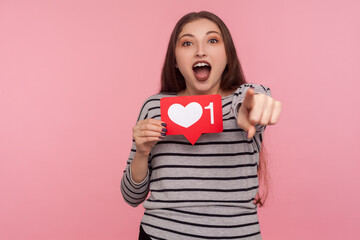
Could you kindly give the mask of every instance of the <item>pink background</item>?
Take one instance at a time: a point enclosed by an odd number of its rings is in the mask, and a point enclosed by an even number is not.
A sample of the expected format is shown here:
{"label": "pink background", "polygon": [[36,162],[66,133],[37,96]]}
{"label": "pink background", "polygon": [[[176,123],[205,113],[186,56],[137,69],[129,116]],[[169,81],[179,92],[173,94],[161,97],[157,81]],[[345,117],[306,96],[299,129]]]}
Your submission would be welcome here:
{"label": "pink background", "polygon": [[30,1],[2,0],[0,5],[0,239],[53,239],[137,239],[139,223],[143,212],[142,206],[133,209],[123,201],[120,191],[120,181],[130,149],[132,130],[143,100],[158,91],[161,68],[171,31],[179,18],[190,11],[209,10],[220,16],[230,29],[248,81],[271,87],[274,98],[283,102],[283,112],[278,125],[268,127],[265,134],[270,172],[270,194],[266,205],[258,210],[263,239],[358,239],[359,215],[360,149],[359,145],[360,99],[360,3],[356,0],[288,0],[199,1],[123,1],[107,0]]}

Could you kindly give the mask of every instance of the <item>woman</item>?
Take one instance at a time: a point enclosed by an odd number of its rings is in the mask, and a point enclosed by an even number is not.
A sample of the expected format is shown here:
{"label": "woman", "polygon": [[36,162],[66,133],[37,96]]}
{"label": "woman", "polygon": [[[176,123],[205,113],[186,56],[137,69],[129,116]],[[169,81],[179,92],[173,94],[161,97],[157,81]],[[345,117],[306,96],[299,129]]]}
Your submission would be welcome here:
{"label": "woman", "polygon": [[[270,89],[261,85],[246,84],[230,33],[222,20],[212,13],[203,11],[198,13],[190,13],[181,18],[175,26],[170,39],[162,73],[160,93],[150,97],[143,104],[137,123],[133,129],[133,144],[128,162],[122,178],[121,189],[125,201],[134,207],[144,202],[145,213],[141,222],[139,239],[261,239],[256,203],[262,204],[261,199],[254,202],[259,187],[258,178],[259,155],[262,139],[262,135],[266,125],[277,123],[281,110],[281,103],[270,96]],[[193,147],[182,135],[166,136],[166,123],[161,121],[160,110],[160,98],[173,96],[208,95],[219,93],[222,97],[223,119],[224,132],[219,133],[203,134]],[[150,188],[151,194],[145,202]]]}

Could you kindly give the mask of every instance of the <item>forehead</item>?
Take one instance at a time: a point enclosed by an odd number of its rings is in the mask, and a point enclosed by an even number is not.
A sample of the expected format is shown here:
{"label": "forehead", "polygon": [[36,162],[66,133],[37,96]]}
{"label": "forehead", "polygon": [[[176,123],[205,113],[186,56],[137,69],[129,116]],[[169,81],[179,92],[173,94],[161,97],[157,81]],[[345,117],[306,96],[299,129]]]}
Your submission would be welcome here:
{"label": "forehead", "polygon": [[212,31],[216,31],[221,34],[221,30],[219,28],[216,23],[212,22],[211,20],[205,19],[199,19],[188,23],[184,25],[182,30],[179,35],[179,37],[183,34],[201,35],[205,35],[207,32]]}

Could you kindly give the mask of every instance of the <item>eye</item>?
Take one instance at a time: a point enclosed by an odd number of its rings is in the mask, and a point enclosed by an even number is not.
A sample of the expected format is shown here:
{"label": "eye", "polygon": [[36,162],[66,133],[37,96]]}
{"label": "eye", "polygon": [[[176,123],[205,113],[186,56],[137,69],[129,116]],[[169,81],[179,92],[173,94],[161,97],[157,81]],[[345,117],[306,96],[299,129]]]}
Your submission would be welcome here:
{"label": "eye", "polygon": [[209,42],[211,43],[215,43],[219,42],[217,39],[213,38],[214,39],[210,39]]}
{"label": "eye", "polygon": [[188,41],[187,41],[183,43],[182,46],[190,46],[192,43]]}

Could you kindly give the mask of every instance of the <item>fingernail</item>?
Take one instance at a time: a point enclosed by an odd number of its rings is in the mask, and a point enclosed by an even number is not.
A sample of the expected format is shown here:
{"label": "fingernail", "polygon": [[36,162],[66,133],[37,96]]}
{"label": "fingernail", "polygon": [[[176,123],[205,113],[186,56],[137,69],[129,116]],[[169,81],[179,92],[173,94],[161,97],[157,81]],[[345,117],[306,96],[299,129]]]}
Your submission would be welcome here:
{"label": "fingernail", "polygon": [[162,126],[166,127],[168,125],[165,123],[161,123]]}
{"label": "fingernail", "polygon": [[167,129],[165,128],[162,129],[163,132],[167,132]]}
{"label": "fingernail", "polygon": [[161,133],[162,136],[166,136],[166,133]]}
{"label": "fingernail", "polygon": [[164,139],[164,137],[160,136],[159,139]]}

